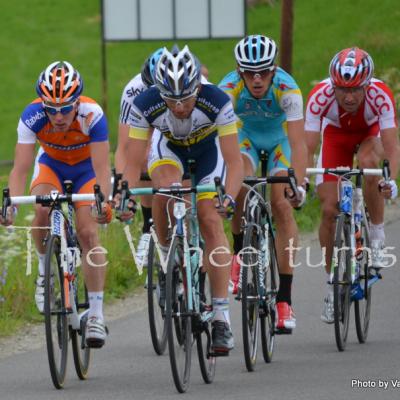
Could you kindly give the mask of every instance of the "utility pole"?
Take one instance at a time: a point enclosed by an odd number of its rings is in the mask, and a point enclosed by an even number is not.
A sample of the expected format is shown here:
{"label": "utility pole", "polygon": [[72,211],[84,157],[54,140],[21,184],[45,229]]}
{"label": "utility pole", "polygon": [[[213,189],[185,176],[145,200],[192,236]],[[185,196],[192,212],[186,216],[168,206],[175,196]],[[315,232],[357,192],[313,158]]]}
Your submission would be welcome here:
{"label": "utility pole", "polygon": [[292,69],[292,54],[293,32],[293,25],[294,13],[293,8],[294,0],[282,0],[281,19],[281,26],[280,65],[283,69],[289,73],[291,73]]}

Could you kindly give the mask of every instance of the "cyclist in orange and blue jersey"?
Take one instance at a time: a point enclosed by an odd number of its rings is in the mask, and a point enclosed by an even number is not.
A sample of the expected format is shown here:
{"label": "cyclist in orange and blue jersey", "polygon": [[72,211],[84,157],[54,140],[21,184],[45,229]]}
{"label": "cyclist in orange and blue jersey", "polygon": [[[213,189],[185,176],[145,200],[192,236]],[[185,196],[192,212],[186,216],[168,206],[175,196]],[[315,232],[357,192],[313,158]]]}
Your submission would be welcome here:
{"label": "cyclist in orange and blue jersey", "polygon": [[[268,175],[286,175],[289,167],[294,167],[298,182],[303,182],[306,165],[307,151],[305,143],[303,113],[303,103],[300,89],[292,77],[282,69],[275,65],[275,60],[278,50],[274,40],[262,35],[250,35],[238,42],[235,48],[235,56],[238,68],[225,76],[219,85],[231,98],[234,105],[234,110],[239,119],[238,127],[239,139],[246,177],[254,175],[259,164],[260,150],[266,150],[268,157]],[[291,288],[293,276],[293,269],[290,264],[290,255],[287,249],[291,238],[295,247],[298,235],[296,223],[292,213],[292,206],[300,206],[305,201],[305,190],[299,185],[299,197],[289,201],[285,198],[283,185],[271,185],[271,205],[277,230],[276,243],[280,275],[280,285],[277,300],[277,329],[282,333],[290,333],[297,323],[291,305]],[[241,230],[241,213],[235,213],[232,225],[235,256],[242,249],[243,237]],[[238,258],[233,256],[231,279],[233,293],[237,293],[240,269]],[[242,189],[237,199],[237,209],[241,211],[246,191]]]}
{"label": "cyclist in orange and blue jersey", "polygon": [[[69,63],[56,61],[48,66],[39,76],[36,86],[36,90],[39,97],[26,107],[20,118],[18,126],[18,140],[16,145],[14,165],[9,178],[9,187],[11,196],[23,195],[28,174],[34,161],[36,142],[41,146],[36,161],[30,191],[32,195],[46,195],[52,190],[64,191],[63,181],[72,180],[74,193],[93,193],[93,186],[97,181],[107,199],[110,191],[110,175],[108,130],[106,118],[100,106],[93,99],[81,95],[83,88],[83,82],[78,71]],[[97,230],[97,223],[108,223],[111,219],[111,210],[108,204],[103,205],[103,215],[92,218],[90,202],[80,202],[75,204],[77,233],[82,250],[82,258],[85,281],[89,294],[90,307],[88,317],[86,339],[88,346],[101,347],[104,343],[106,334],[102,309],[106,261],[103,253],[87,254],[94,248],[100,245]],[[44,239],[47,231],[35,228],[32,232],[39,260],[39,274],[35,297],[38,310],[43,313],[44,301],[44,264],[45,254]],[[44,227],[49,225],[47,209],[38,204],[35,209],[34,227]],[[7,225],[12,223],[16,212],[14,208],[7,219],[0,222]]]}

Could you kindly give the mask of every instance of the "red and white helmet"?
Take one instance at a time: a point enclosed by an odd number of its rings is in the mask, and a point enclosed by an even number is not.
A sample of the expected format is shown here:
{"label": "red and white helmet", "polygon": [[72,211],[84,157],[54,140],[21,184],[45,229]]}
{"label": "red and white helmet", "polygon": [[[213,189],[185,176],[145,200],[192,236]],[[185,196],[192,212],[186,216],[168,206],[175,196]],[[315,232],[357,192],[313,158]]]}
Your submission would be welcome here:
{"label": "red and white helmet", "polygon": [[37,93],[42,100],[56,104],[60,104],[72,102],[78,99],[83,89],[83,82],[78,71],[69,63],[65,61],[56,61],[48,66],[39,76],[36,86]]}
{"label": "red and white helmet", "polygon": [[348,48],[341,51],[334,56],[329,67],[330,78],[334,86],[345,87],[358,87],[368,85],[372,77],[374,70],[374,64],[372,59],[368,53],[363,50],[356,47]]}

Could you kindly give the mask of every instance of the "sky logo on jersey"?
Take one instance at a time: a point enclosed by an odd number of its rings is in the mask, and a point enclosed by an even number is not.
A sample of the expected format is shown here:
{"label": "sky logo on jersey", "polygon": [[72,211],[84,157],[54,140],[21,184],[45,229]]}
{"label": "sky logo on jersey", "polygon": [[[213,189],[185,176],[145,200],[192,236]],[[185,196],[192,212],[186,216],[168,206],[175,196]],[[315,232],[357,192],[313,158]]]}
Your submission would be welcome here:
{"label": "sky logo on jersey", "polygon": [[140,93],[144,92],[144,88],[141,89],[132,87],[133,88],[131,88],[126,92],[128,97],[138,96]]}
{"label": "sky logo on jersey", "polygon": [[24,121],[26,125],[30,128],[32,128],[37,121],[45,117],[46,115],[44,111],[37,111],[36,114],[29,118]]}

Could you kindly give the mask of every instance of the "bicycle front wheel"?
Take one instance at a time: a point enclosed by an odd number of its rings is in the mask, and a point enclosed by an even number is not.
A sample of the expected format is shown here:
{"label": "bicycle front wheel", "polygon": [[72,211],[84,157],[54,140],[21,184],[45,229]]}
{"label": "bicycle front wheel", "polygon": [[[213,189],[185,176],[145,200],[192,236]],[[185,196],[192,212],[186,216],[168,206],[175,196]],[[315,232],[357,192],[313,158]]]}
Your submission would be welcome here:
{"label": "bicycle front wheel", "polygon": [[163,272],[157,249],[156,248],[153,238],[151,237],[149,245],[148,254],[147,281],[148,312],[151,338],[154,350],[158,355],[162,355],[165,351],[167,342],[167,334],[165,320],[165,301],[166,279],[165,273]]}
{"label": "bicycle front wheel", "polygon": [[183,238],[175,236],[171,245],[167,267],[166,288],[166,324],[170,363],[175,385],[178,391],[182,393],[188,389],[190,381],[191,355],[192,347],[192,334],[191,317],[188,313],[188,304],[186,282],[186,276],[183,265]]}
{"label": "bicycle front wheel", "polygon": [[357,336],[360,343],[365,343],[368,335],[370,317],[372,286],[368,286],[368,282],[370,277],[369,263],[371,254],[370,256],[368,249],[370,249],[370,244],[367,230],[364,221],[361,226],[361,242],[363,247],[359,250],[361,253],[357,255],[358,260],[357,261],[359,269],[357,276],[358,279],[355,283],[355,288],[357,292],[354,302],[355,320]]}
{"label": "bicycle front wheel", "polygon": [[[87,313],[80,319],[80,328],[76,330],[71,327],[70,332],[73,354],[75,369],[80,380],[87,380],[90,361],[90,354],[91,349],[85,344],[85,334],[87,318]],[[86,287],[80,277],[76,275],[75,278],[75,301],[77,310],[79,313],[79,309],[87,309],[89,305],[88,295]],[[82,298],[83,302],[78,301]]]}
{"label": "bicycle front wheel", "polygon": [[278,265],[274,239],[270,229],[268,235],[269,262],[267,263],[264,275],[264,285],[265,290],[263,302],[263,309],[260,315],[261,336],[261,340],[263,356],[265,362],[269,364],[272,360],[274,348],[275,338],[276,308],[276,300],[278,284]]}
{"label": "bicycle front wheel", "polygon": [[65,380],[68,350],[68,323],[64,287],[64,277],[61,265],[60,254],[61,248],[60,237],[53,235],[48,239],[45,260],[45,282],[44,305],[46,340],[48,358],[51,376],[54,386],[58,389],[62,388]]}
{"label": "bicycle front wheel", "polygon": [[339,351],[344,351],[347,340],[349,324],[349,319],[351,304],[351,251],[350,226],[345,220],[345,214],[340,214],[337,219],[335,239],[334,247],[334,251],[337,255],[337,262],[334,266],[333,287],[334,285],[334,315],[335,337],[337,346]]}
{"label": "bicycle front wheel", "polygon": [[201,319],[198,324],[196,335],[197,349],[201,373],[205,383],[209,384],[214,380],[216,364],[216,357],[211,355],[211,334],[210,330],[212,310],[212,300],[210,283],[208,278],[208,274],[204,272],[200,272],[200,306],[201,318],[205,318],[206,320]]}
{"label": "bicycle front wheel", "polygon": [[241,268],[242,285],[241,292],[242,314],[242,330],[244,353],[246,367],[249,372],[254,371],[257,359],[258,340],[259,328],[259,306],[260,298],[258,290],[258,273],[260,252],[259,243],[259,233],[256,225],[250,224],[245,229],[243,245],[243,264]]}

